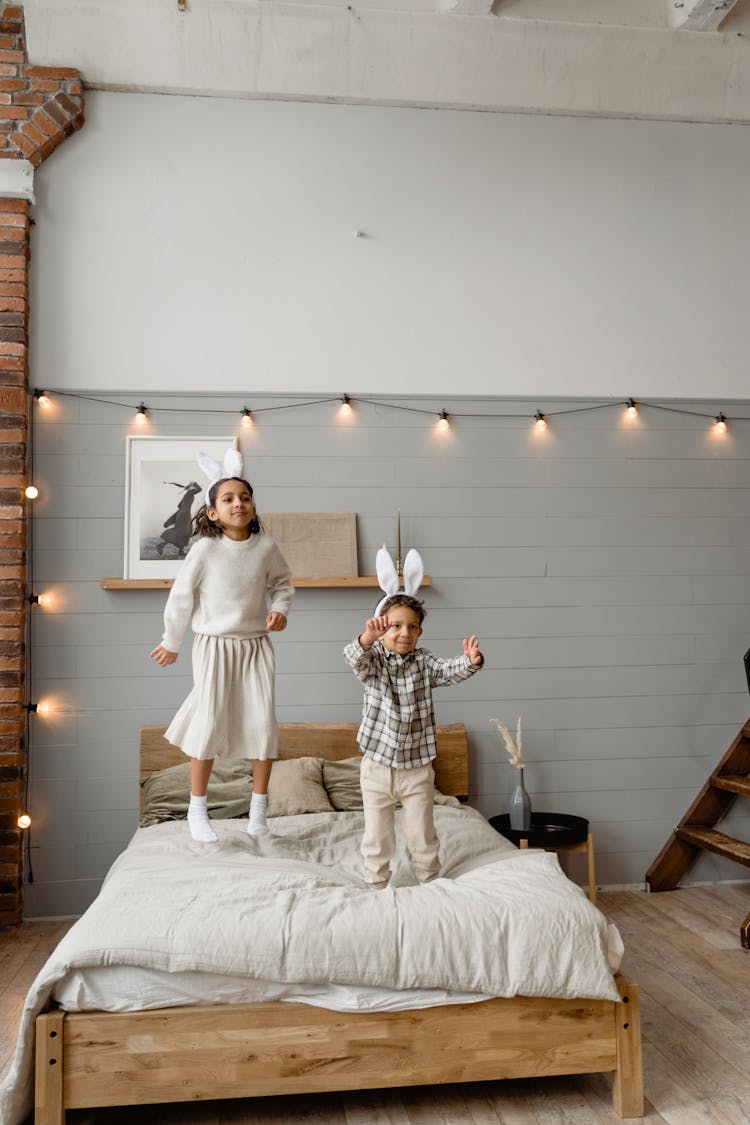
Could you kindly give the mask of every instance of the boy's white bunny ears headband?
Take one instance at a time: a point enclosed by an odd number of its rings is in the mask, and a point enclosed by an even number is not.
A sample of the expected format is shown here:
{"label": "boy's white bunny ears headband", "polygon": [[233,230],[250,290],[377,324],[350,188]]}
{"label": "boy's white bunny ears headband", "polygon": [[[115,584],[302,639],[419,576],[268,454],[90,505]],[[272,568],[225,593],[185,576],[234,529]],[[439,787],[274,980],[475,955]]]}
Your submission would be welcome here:
{"label": "boy's white bunny ears headband", "polygon": [[[400,592],[400,585],[398,573],[391,557],[384,544],[378,551],[376,557],[376,571],[379,584],[385,595],[378,604],[374,612],[375,617],[380,615],[383,606],[388,599]],[[424,565],[421,557],[415,549],[410,549],[405,558],[403,567],[404,593],[410,596],[415,596],[421,584],[424,574]]]}
{"label": "boy's white bunny ears headband", "polygon": [[210,503],[209,498],[210,490],[216,482],[222,479],[241,476],[243,465],[241,452],[231,447],[225,453],[222,464],[202,452],[197,453],[197,463],[210,482],[204,496],[204,501],[207,507]]}

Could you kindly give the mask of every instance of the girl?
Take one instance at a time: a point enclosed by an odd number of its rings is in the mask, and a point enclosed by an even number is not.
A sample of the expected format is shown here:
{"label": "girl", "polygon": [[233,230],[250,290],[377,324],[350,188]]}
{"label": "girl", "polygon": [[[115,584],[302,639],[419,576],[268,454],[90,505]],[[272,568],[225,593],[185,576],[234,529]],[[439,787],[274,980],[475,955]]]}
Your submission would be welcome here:
{"label": "girl", "polygon": [[[284,630],[293,593],[290,570],[275,541],[262,533],[249,483],[240,476],[228,476],[213,482],[195,519],[195,533],[200,537],[189,552],[172,587],[164,612],[165,630],[161,643],[149,654],[164,668],[175,662],[189,622],[195,634],[192,652],[194,687],[169,726],[164,736],[191,758],[191,796],[187,819],[192,839],[205,844],[218,840],[208,820],[206,792],[215,756],[252,759],[253,791],[247,832],[254,837],[267,834],[266,799],[272,763],[278,752],[278,729],[274,705],[274,651],[267,633]],[[267,593],[272,603],[267,611]]]}

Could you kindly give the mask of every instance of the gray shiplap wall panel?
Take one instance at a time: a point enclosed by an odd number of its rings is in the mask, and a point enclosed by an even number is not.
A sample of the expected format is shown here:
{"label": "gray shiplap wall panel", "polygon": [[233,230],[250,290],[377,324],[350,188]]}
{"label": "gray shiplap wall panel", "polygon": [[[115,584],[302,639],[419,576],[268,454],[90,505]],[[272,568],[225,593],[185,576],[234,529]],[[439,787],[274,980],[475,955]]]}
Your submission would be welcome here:
{"label": "gray shiplap wall panel", "polygon": [[67,550],[37,550],[35,558],[35,574],[37,581],[46,582],[52,580],[72,581],[77,579],[94,581],[103,576],[118,573],[122,565],[122,551],[110,550],[99,550],[89,547],[79,540],[78,548]]}
{"label": "gray shiplap wall panel", "polygon": [[[355,511],[362,573],[373,573],[375,551],[385,541],[394,549],[396,512],[401,510],[402,544],[420,548],[434,585],[424,592],[428,610],[423,643],[442,655],[456,654],[469,631],[479,633],[488,666],[469,682],[435,692],[437,721],[464,721],[470,736],[473,800],[488,816],[506,807],[514,776],[490,716],[512,724],[523,714],[528,784],[536,807],[583,814],[596,832],[600,882],[641,884],[645,870],[750,711],[741,658],[750,641],[750,422],[733,421],[725,441],[716,441],[707,417],[721,409],[731,418],[732,404],[678,404],[698,414],[671,414],[642,406],[636,427],[623,425],[621,408],[554,416],[555,403],[451,400],[422,416],[358,402],[351,422],[337,422],[337,402],[265,413],[258,408],[288,404],[270,397],[254,402],[257,426],[241,436],[247,474],[255,485],[261,511]],[[35,469],[42,491],[35,513],[35,585],[53,595],[52,608],[34,610],[33,688],[56,704],[52,715],[34,717],[31,772],[35,882],[25,891],[28,916],[76,913],[93,897],[111,860],[125,844],[137,819],[138,729],[167,722],[192,685],[188,642],[175,668],[161,670],[147,658],[162,633],[163,591],[103,591],[98,579],[121,574],[126,440],[141,391],[122,398],[128,408],[61,396],[35,427]],[[290,721],[352,721],[359,717],[362,689],[341,658],[342,646],[361,629],[379,597],[375,589],[298,590],[288,630],[276,639],[278,718]],[[227,436],[234,434],[240,408],[215,396],[167,396],[149,401],[152,434]],[[704,856],[689,878],[741,879],[744,869]],[[540,439],[529,424],[536,408],[550,412],[550,430]],[[437,434],[433,423],[443,407],[458,417],[447,435]],[[737,808],[725,823],[746,832],[750,814]],[[585,864],[569,856],[566,868],[585,883]],[[422,399],[402,403],[424,409]]]}
{"label": "gray shiplap wall panel", "polygon": [[[691,546],[730,546],[747,545],[750,541],[750,526],[748,522],[727,517],[673,517],[667,521],[658,517],[609,515],[596,517],[580,516],[574,519],[552,515],[544,518],[525,516],[478,522],[454,515],[448,526],[429,520],[414,517],[410,521],[412,532],[422,547],[453,547],[465,542],[470,531],[474,549],[511,544],[528,547],[541,546],[550,551],[567,547],[609,546],[678,547],[680,552]],[[375,544],[382,540],[384,533],[392,537],[392,523],[382,519],[373,523],[382,533],[369,536]]]}
{"label": "gray shiplap wall panel", "polygon": [[[446,511],[461,511],[463,515],[477,520],[534,514],[538,517],[553,515],[571,518],[610,515],[614,509],[626,516],[649,516],[667,519],[690,514],[747,517],[750,513],[750,489],[684,489],[669,488],[645,489],[613,488],[561,489],[551,488],[505,488],[486,481],[483,487],[424,489],[419,498],[419,508],[422,518],[444,519]],[[368,489],[340,485],[336,490],[339,511],[371,510],[375,515],[387,517],[404,507],[404,487],[377,483]],[[263,508],[270,511],[317,511],[321,500],[320,489],[309,479],[293,487],[274,486],[265,488]],[[78,514],[90,515],[96,502],[112,491],[104,488],[73,488],[73,492],[84,510]]]}
{"label": "gray shiplap wall panel", "polygon": [[[109,776],[126,768],[131,769],[134,775],[137,771],[137,753],[133,748],[133,739],[126,742],[116,742],[98,735],[84,742],[84,732],[79,729],[77,741],[74,745],[36,746],[34,754],[34,777],[38,779],[59,777],[61,770],[69,770],[78,778],[99,775]],[[78,823],[72,831],[78,831]],[[112,728],[111,718],[107,725]]]}
{"label": "gray shiplap wall panel", "polygon": [[84,912],[100,891],[103,879],[78,879],[72,871],[63,879],[44,881],[35,881],[24,888],[24,911],[27,918],[47,917],[52,918],[61,918],[80,915]]}
{"label": "gray shiplap wall panel", "polygon": [[40,551],[62,551],[80,548],[83,545],[92,550],[108,550],[117,551],[122,556],[123,516],[119,511],[116,517],[106,518],[72,519],[49,517],[37,522],[35,538],[35,550]]}

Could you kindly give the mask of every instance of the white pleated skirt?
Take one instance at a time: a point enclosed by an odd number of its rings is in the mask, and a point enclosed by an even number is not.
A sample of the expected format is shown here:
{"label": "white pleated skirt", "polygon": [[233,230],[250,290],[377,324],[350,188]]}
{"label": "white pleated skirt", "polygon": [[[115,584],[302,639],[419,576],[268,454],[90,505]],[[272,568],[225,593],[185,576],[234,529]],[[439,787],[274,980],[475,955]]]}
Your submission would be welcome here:
{"label": "white pleated skirt", "polygon": [[190,757],[204,760],[219,757],[230,759],[275,759],[278,754],[278,725],[275,714],[275,656],[272,643],[267,636],[245,639],[203,635],[195,635],[192,653],[194,687],[176,714],[165,733],[165,738]]}

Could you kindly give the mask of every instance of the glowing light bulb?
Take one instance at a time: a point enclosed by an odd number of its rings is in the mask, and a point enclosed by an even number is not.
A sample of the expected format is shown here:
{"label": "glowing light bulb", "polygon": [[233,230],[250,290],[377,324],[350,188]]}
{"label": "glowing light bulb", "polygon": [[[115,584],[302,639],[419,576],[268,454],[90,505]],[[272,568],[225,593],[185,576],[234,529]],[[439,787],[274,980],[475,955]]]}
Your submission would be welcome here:
{"label": "glowing light bulb", "polygon": [[147,421],[147,409],[142,401],[136,411],[135,422],[138,425],[145,425]]}
{"label": "glowing light bulb", "polygon": [[45,714],[49,714],[52,709],[51,704],[47,701],[42,701],[38,702],[28,702],[26,705],[26,710],[30,713]]}
{"label": "glowing light bulb", "polygon": [[628,420],[633,421],[637,419],[638,415],[637,406],[634,400],[631,397],[627,402],[627,406],[625,411],[625,415]]}
{"label": "glowing light bulb", "polygon": [[34,391],[34,398],[38,405],[46,409],[50,406],[50,400],[45,391],[41,390]]}
{"label": "glowing light bulb", "polygon": [[350,399],[348,395],[343,395],[341,401],[341,405],[339,409],[339,415],[343,417],[349,417],[353,412],[353,408]]}
{"label": "glowing light bulb", "polygon": [[53,600],[51,595],[45,593],[38,596],[38,604],[43,608],[50,608]]}
{"label": "glowing light bulb", "polygon": [[447,412],[443,410],[440,415],[437,427],[440,431],[445,432],[450,429],[450,420]]}
{"label": "glowing light bulb", "polygon": [[39,493],[39,489],[35,485],[31,484],[26,487],[24,491],[24,495],[29,499],[34,499],[38,497]]}
{"label": "glowing light bulb", "polygon": [[253,424],[253,420],[251,411],[246,407],[244,407],[241,416],[241,423],[242,427],[246,429],[250,429]]}
{"label": "glowing light bulb", "polygon": [[17,822],[17,826],[21,829],[28,829],[31,825],[32,821],[30,816],[26,812],[18,816]]}
{"label": "glowing light bulb", "polygon": [[716,416],[714,429],[716,433],[722,435],[727,433],[727,423],[724,414],[720,413]]}
{"label": "glowing light bulb", "polygon": [[537,411],[535,417],[536,419],[534,427],[537,433],[542,433],[547,430],[548,424],[544,415],[541,411]]}

